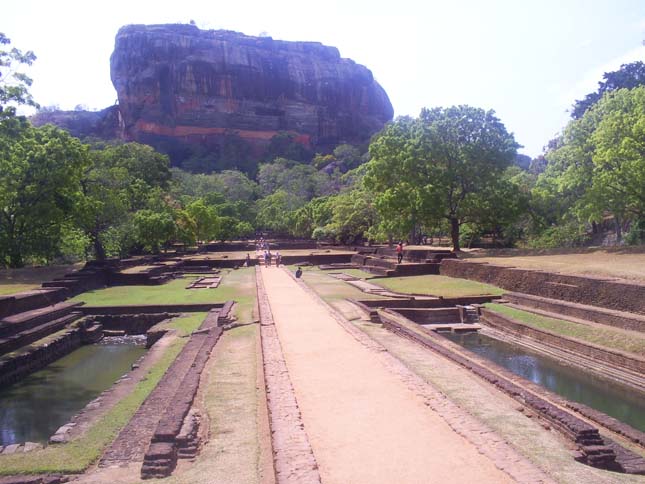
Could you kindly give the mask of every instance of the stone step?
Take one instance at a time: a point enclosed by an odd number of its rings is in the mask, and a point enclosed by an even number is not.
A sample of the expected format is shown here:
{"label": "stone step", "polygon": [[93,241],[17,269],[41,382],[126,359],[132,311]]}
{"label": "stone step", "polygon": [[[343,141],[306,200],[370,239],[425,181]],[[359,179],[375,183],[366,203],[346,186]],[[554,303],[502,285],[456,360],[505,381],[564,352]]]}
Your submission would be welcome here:
{"label": "stone step", "polygon": [[77,312],[72,312],[60,318],[43,324],[6,338],[0,339],[0,355],[3,355],[41,339],[62,329],[67,325],[81,317],[83,313]]}
{"label": "stone step", "polygon": [[73,311],[84,303],[69,303],[64,302],[8,316],[0,320],[0,337],[4,337],[24,331],[61,317]]}

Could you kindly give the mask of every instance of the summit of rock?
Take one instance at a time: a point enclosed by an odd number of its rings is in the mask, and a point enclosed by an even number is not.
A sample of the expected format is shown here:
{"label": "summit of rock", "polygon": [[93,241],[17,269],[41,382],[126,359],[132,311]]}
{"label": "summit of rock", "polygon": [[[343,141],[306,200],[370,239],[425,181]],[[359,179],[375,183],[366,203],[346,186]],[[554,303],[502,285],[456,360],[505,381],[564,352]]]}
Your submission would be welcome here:
{"label": "summit of rock", "polygon": [[201,30],[194,25],[170,24],[166,25],[127,25],[118,31],[110,64],[112,81],[117,92],[118,104],[101,112],[41,112],[32,119],[35,124],[54,123],[80,137],[117,138],[149,144],[168,155],[177,163],[196,156],[213,160],[211,169],[225,169],[231,158],[243,157],[249,164],[271,151],[271,143],[278,145],[286,139],[309,152],[328,152],[341,143],[364,144],[393,117],[393,109],[388,97],[368,68],[341,56],[337,48],[314,42],[275,41],[272,37],[255,37],[227,30]]}
{"label": "summit of rock", "polygon": [[201,30],[192,25],[128,25],[119,30],[111,60],[111,77],[117,91],[125,138],[158,145],[169,141],[217,146],[224,135],[235,135],[247,142],[256,152],[266,146],[272,137],[281,132],[292,133],[297,141],[316,150],[330,149],[340,143],[365,143],[392,118],[393,109],[386,93],[367,68],[341,56],[337,48],[314,42],[296,42],[275,40],[270,37],[254,37],[231,31],[217,30]]}

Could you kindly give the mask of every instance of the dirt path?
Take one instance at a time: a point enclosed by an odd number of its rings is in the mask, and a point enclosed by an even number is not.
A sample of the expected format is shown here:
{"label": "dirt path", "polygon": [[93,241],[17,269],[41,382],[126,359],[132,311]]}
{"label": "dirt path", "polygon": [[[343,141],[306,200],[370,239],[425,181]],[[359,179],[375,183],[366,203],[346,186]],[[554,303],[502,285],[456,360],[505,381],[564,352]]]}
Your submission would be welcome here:
{"label": "dirt path", "polygon": [[392,483],[461,482],[496,483],[511,482],[510,477],[477,451],[474,445],[454,432],[439,415],[427,407],[422,398],[414,393],[398,378],[383,365],[375,353],[358,342],[337,323],[326,308],[296,283],[285,271],[274,268],[262,268],[261,272],[290,377],[306,431],[324,483]]}

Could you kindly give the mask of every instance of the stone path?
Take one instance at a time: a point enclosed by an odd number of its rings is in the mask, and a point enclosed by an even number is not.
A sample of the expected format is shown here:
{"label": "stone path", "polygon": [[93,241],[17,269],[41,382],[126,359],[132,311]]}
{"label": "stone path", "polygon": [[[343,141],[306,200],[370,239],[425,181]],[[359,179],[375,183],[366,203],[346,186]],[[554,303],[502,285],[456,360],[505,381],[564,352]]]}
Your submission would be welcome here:
{"label": "stone path", "polygon": [[[512,482],[511,477],[496,467],[492,460],[480,453],[476,446],[452,430],[443,418],[429,407],[423,396],[412,391],[409,386],[383,364],[378,351],[360,343],[339,324],[330,310],[296,282],[286,271],[273,268],[261,268],[261,273],[280,344],[304,427],[323,483],[461,482]],[[285,476],[277,482],[296,482]]]}

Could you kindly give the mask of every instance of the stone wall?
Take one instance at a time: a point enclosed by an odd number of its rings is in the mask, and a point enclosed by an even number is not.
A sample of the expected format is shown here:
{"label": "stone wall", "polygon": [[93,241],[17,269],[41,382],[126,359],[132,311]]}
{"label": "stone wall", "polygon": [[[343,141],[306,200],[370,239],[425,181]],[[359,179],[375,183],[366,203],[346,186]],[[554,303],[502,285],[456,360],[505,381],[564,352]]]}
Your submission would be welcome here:
{"label": "stone wall", "polygon": [[4,317],[19,313],[33,310],[44,306],[48,306],[64,300],[69,296],[69,291],[65,288],[53,288],[49,289],[39,289],[6,296],[0,296],[0,319]]}
{"label": "stone wall", "polygon": [[53,362],[75,350],[83,344],[83,336],[81,328],[76,328],[64,333],[46,345],[41,346],[32,351],[10,358],[4,358],[0,360],[0,386],[8,385],[19,381],[27,375],[43,368]]}
{"label": "stone wall", "polygon": [[416,309],[396,308],[395,311],[405,317],[413,321],[421,324],[434,323],[460,323],[462,322],[459,309],[455,307],[453,308],[441,308],[429,309],[431,308]]}
{"label": "stone wall", "polygon": [[501,296],[464,296],[466,297],[450,298],[422,299],[408,298],[386,299],[372,299],[355,301],[369,307],[398,308],[431,308],[450,307],[460,305],[464,305],[481,304],[495,300],[500,299]]}
{"label": "stone wall", "polygon": [[131,305],[109,306],[82,306],[78,308],[84,315],[122,315],[145,314],[171,313],[194,312],[206,312],[216,308],[223,308],[226,303],[198,303],[194,304],[169,304],[165,305],[161,304],[147,305]]}
{"label": "stone wall", "polygon": [[506,293],[503,298],[510,302],[518,305],[539,310],[556,313],[563,316],[568,316],[605,325],[641,332],[645,332],[645,316],[629,313],[584,305],[524,294],[518,293]]}
{"label": "stone wall", "polygon": [[144,313],[140,314],[108,314],[87,316],[87,320],[95,321],[101,323],[104,330],[115,331],[123,331],[127,334],[136,335],[145,334],[151,328],[158,323],[179,316],[179,313],[159,313],[149,314]]}
{"label": "stone wall", "polygon": [[539,296],[623,311],[645,314],[645,284],[640,284],[633,282],[609,280],[604,278],[576,276],[539,271],[505,267],[484,263],[448,259],[441,262],[440,275],[474,280],[491,284],[513,292],[520,292]]}
{"label": "stone wall", "polygon": [[645,374],[645,359],[633,354],[626,353],[601,347],[575,339],[561,336],[550,332],[530,327],[520,322],[494,312],[488,309],[481,308],[481,318],[484,323],[503,332],[510,333],[535,340],[541,343],[562,349],[629,370]]}
{"label": "stone wall", "polygon": [[[168,400],[161,415],[145,455],[141,473],[143,479],[169,476],[176,466],[179,448],[183,441],[180,436],[185,419],[191,409],[199,385],[201,374],[210,356],[212,350],[222,334],[219,319],[222,315],[218,310],[211,310],[200,327],[200,331],[192,334],[189,341],[164,375],[157,388],[162,389],[165,382],[169,380],[181,381],[173,397]],[[228,310],[224,309],[228,315]]]}

